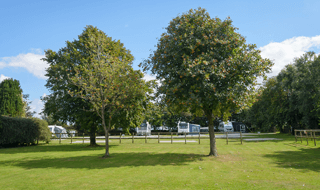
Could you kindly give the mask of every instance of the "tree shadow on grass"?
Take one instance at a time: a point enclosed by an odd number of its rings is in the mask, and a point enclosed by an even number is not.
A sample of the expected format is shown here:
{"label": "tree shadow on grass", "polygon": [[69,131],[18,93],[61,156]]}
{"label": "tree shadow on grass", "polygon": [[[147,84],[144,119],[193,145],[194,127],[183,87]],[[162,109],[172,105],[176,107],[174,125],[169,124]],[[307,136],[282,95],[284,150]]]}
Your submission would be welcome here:
{"label": "tree shadow on grass", "polygon": [[[297,149],[299,150],[293,151],[278,151],[271,154],[264,155],[264,157],[269,158],[270,158],[275,161],[276,164],[278,164],[278,167],[285,168],[289,168],[299,169],[307,171],[314,171],[319,172],[320,170],[320,148],[307,148],[301,147]],[[298,147],[294,144],[290,142],[289,146],[293,146]]]}
{"label": "tree shadow on grass", "polygon": [[[0,155],[3,154],[8,154],[25,153],[44,152],[59,152],[64,151],[68,152],[79,151],[101,150],[105,149],[105,147],[104,145],[98,146],[93,146],[95,147],[90,146],[87,144],[66,144],[56,145],[52,145],[48,144],[50,145],[41,145],[25,146],[17,147],[5,148],[1,148],[0,151]],[[109,149],[111,147],[117,146],[119,145],[109,145]]]}
{"label": "tree shadow on grass", "polygon": [[129,166],[129,167],[150,166],[154,166],[158,165],[165,166],[178,166],[182,165],[199,160],[201,161],[202,157],[206,157],[205,155],[193,154],[169,153],[111,153],[111,157],[104,159],[101,158],[103,154],[92,154],[89,156],[78,156],[74,157],[54,158],[42,158],[35,160],[25,160],[25,159],[0,161],[0,167],[8,165],[20,167],[27,169],[42,168],[57,168],[55,169],[64,168],[75,168],[96,169],[113,168]]}

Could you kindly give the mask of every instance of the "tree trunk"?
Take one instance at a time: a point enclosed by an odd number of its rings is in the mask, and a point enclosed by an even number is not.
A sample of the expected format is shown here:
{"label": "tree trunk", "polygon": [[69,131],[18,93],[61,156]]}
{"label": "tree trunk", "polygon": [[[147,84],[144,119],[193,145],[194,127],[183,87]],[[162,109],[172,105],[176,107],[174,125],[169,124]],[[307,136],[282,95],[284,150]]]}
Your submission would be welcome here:
{"label": "tree trunk", "polygon": [[111,118],[109,118],[109,125],[107,129],[105,122],[104,110],[104,106],[101,111],[102,119],[102,125],[104,129],[105,133],[105,141],[106,151],[104,156],[102,157],[105,158],[109,157],[109,133],[108,133],[111,126]]}
{"label": "tree trunk", "polygon": [[104,156],[102,157],[105,158],[109,157],[109,132],[108,134],[110,127],[111,123],[111,119],[109,119],[109,124],[108,129],[106,126],[104,122],[104,118],[103,120],[105,133],[105,143],[106,151]]}
{"label": "tree trunk", "polygon": [[217,157],[218,155],[216,147],[216,141],[215,137],[214,128],[213,120],[212,111],[208,111],[207,114],[206,113],[209,123],[209,130],[210,146],[210,151],[209,156],[215,156]]}
{"label": "tree trunk", "polygon": [[90,146],[96,146],[97,145],[96,142],[96,130],[94,128],[96,127],[91,127],[90,132]]}

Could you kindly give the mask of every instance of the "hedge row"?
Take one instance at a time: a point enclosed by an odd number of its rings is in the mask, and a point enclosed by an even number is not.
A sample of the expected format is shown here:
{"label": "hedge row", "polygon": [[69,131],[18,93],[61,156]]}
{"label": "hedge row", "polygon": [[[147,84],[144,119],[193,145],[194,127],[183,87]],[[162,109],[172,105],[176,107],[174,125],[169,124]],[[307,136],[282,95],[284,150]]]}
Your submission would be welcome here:
{"label": "hedge row", "polygon": [[36,118],[13,118],[4,116],[0,116],[0,146],[13,146],[22,145],[27,144],[25,145],[33,144],[38,140],[42,140],[48,142],[50,141],[50,136],[51,134],[46,121]]}

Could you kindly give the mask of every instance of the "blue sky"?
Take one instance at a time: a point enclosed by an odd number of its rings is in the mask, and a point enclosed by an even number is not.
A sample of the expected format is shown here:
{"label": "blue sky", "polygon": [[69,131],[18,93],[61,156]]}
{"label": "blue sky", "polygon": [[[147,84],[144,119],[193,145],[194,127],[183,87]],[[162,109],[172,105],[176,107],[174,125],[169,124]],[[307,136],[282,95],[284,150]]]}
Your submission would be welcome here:
{"label": "blue sky", "polygon": [[[0,21],[1,25],[0,36],[0,81],[8,77],[19,80],[24,94],[29,94],[32,102],[31,108],[39,113],[43,107],[40,97],[51,93],[45,88],[46,81],[45,74],[46,63],[40,60],[44,55],[44,50],[51,49],[56,51],[65,46],[65,41],[71,41],[81,34],[86,25],[92,25],[97,27],[109,36],[122,42],[131,51],[135,58],[133,65],[134,69],[139,69],[138,64],[149,56],[150,50],[154,50],[158,39],[173,18],[192,9],[200,7],[205,8],[209,13],[211,17],[217,17],[224,19],[230,16],[234,26],[239,28],[239,33],[246,37],[247,43],[254,43],[262,52],[262,56],[274,60],[275,65],[270,76],[274,76],[286,65],[292,62],[294,58],[300,56],[307,51],[314,51],[320,54],[320,27],[319,23],[320,13],[320,1],[316,0],[296,1],[276,0],[242,1],[238,0],[230,1],[217,1],[212,0],[204,1],[191,1],[187,0],[179,1],[128,1],[124,0],[112,1],[85,1],[79,0],[57,1],[15,1],[0,1]],[[148,74],[145,78],[153,78]]]}

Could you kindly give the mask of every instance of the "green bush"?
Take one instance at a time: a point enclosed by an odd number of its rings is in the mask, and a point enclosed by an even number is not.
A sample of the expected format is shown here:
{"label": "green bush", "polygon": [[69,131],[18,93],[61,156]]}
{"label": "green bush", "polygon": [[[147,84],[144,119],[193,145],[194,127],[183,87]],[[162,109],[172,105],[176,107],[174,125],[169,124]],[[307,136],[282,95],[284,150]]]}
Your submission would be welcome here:
{"label": "green bush", "polygon": [[13,118],[4,116],[0,116],[0,146],[7,146],[28,145],[33,144],[35,143],[37,139],[42,140],[49,142],[50,140],[50,132],[48,126],[48,124],[44,121],[40,119],[35,118],[29,119],[31,118]]}
{"label": "green bush", "polygon": [[47,121],[37,118],[32,118],[33,122],[37,125],[38,131],[39,132],[38,135],[38,140],[45,141],[46,143],[50,142],[51,133],[48,127],[48,125]]}

